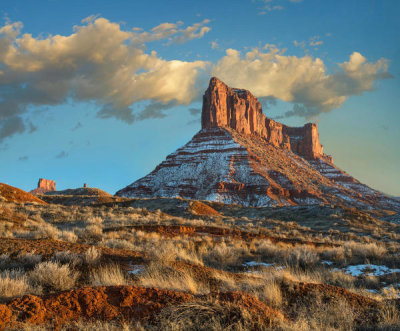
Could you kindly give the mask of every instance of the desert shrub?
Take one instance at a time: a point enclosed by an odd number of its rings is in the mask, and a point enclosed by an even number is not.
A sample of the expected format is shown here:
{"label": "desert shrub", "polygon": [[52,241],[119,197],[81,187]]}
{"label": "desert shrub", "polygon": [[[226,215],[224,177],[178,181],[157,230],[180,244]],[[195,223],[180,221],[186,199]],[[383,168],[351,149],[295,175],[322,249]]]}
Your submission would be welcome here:
{"label": "desert shrub", "polygon": [[68,264],[73,267],[77,266],[82,264],[83,260],[82,256],[80,254],[69,252],[71,251],[57,251],[59,252],[55,252],[52,258],[53,263],[54,262],[58,262],[61,264]]}
{"label": "desert shrub", "polygon": [[332,261],[340,261],[344,259],[345,257],[345,251],[343,247],[334,247],[332,248],[327,248],[322,251],[320,255],[322,259]]}
{"label": "desert shrub", "polygon": [[59,240],[60,239],[64,241],[74,243],[78,240],[78,236],[72,231],[62,231],[59,236]]}
{"label": "desert shrub", "polygon": [[144,271],[139,274],[138,284],[147,287],[152,287],[189,292],[196,294],[204,294],[209,292],[209,286],[194,278],[190,271],[184,270],[177,270],[159,261],[155,262],[152,262]]}
{"label": "desert shrub", "polygon": [[388,301],[383,304],[379,310],[378,315],[378,323],[379,329],[377,330],[388,330],[386,331],[393,330],[398,330],[398,328],[400,324],[400,312],[394,301]]}
{"label": "desert shrub", "polygon": [[203,259],[210,265],[218,268],[232,266],[238,266],[242,265],[242,257],[245,250],[240,247],[238,248],[231,245],[227,245],[226,243],[222,242],[221,244],[214,246],[207,254],[203,255]]}
{"label": "desert shrub", "polygon": [[345,288],[350,289],[354,289],[355,285],[356,277],[353,276],[342,271],[331,271],[333,272],[328,272],[324,274],[324,280],[327,284]]}
{"label": "desert shrub", "polygon": [[281,259],[285,254],[283,250],[279,247],[272,243],[271,241],[267,240],[261,240],[256,250],[256,253],[260,255],[262,258],[270,260],[274,260]]}
{"label": "desert shrub", "polygon": [[25,294],[34,292],[29,284],[26,276],[22,270],[15,269],[11,270],[7,270],[0,273],[0,299],[11,298],[17,296],[21,296]]}
{"label": "desert shrub", "polygon": [[87,219],[86,222],[87,225],[96,225],[101,226],[103,223],[103,219],[100,217],[91,217]]}
{"label": "desert shrub", "polygon": [[382,246],[375,243],[360,243],[352,241],[344,242],[344,248],[348,257],[350,258],[354,256],[360,258],[364,261],[367,259],[379,259],[383,257],[387,252],[386,247]]}
{"label": "desert shrub", "polygon": [[79,272],[72,270],[69,265],[61,265],[60,263],[51,261],[47,261],[36,265],[34,269],[28,273],[29,280],[32,284],[41,286],[46,289],[51,290],[64,290],[69,289],[74,287],[79,276]]}
{"label": "desert shrub", "polygon": [[161,241],[158,236],[157,241],[152,243],[150,242],[146,250],[151,255],[153,259],[165,261],[169,261],[178,260],[203,265],[203,261],[195,251],[194,248],[189,245],[183,241]]}
{"label": "desert shrub", "polygon": [[306,269],[314,266],[319,261],[319,257],[317,253],[313,250],[309,248],[305,247],[295,247],[288,252],[288,255],[286,259],[286,263],[290,266],[295,268],[299,268]]}
{"label": "desert shrub", "polygon": [[269,306],[274,307],[272,308],[277,308],[281,307],[282,303],[282,296],[280,284],[275,281],[271,281],[261,287],[261,291],[258,291],[258,296],[260,300],[264,302]]}
{"label": "desert shrub", "polygon": [[78,236],[83,240],[89,242],[97,241],[101,240],[103,232],[102,227],[98,225],[88,225],[78,233]]}
{"label": "desert shrub", "polygon": [[1,254],[0,257],[0,269],[2,270],[8,268],[9,268],[10,260],[10,255],[8,254]]}
{"label": "desert shrub", "polygon": [[356,315],[352,308],[346,301],[342,300],[331,302],[324,302],[319,298],[313,298],[313,300],[296,307],[296,317],[295,322],[288,327],[287,330],[309,331],[313,330],[340,331],[354,330],[354,323]]}
{"label": "desert shrub", "polygon": [[83,258],[84,262],[88,265],[95,265],[99,263],[102,255],[101,251],[92,246],[84,253]]}
{"label": "desert shrub", "polygon": [[259,317],[252,314],[245,308],[236,304],[228,303],[221,303],[218,301],[195,301],[171,306],[164,308],[160,313],[157,320],[157,327],[161,330],[180,330],[184,331],[195,330],[199,331],[206,330],[218,331],[227,330],[235,331],[254,330],[266,330],[271,326],[279,323],[278,319],[269,323],[263,320]]}
{"label": "desert shrub", "polygon": [[48,223],[43,223],[45,224],[41,224],[37,231],[40,237],[42,237],[51,239],[55,240],[59,238],[60,232],[57,227],[54,226]]}
{"label": "desert shrub", "polygon": [[91,285],[96,286],[102,286],[121,285],[125,285],[129,283],[119,265],[115,264],[110,264],[108,265],[102,266],[98,269],[94,270],[90,273],[89,281]]}
{"label": "desert shrub", "polygon": [[17,258],[17,261],[21,263],[25,268],[29,268],[34,267],[34,266],[42,261],[42,256],[37,254],[31,253],[25,253],[23,254],[19,254]]}

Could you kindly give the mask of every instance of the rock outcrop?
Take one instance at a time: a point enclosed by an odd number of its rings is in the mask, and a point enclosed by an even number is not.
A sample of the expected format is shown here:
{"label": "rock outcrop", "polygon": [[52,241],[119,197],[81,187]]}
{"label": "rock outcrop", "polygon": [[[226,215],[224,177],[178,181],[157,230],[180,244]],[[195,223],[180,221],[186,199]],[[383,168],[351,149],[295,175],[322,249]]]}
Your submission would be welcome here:
{"label": "rock outcrop", "polygon": [[323,153],[323,147],[320,143],[317,125],[313,123],[308,123],[301,127],[289,127],[266,117],[263,113],[261,103],[247,90],[235,88],[231,88],[217,78],[213,77],[203,97],[202,120],[202,128],[227,127],[235,130],[242,134],[248,135],[255,134],[263,138],[268,142],[275,146],[290,150],[299,155],[307,159],[314,160],[320,157],[332,162],[331,158]]}
{"label": "rock outcrop", "polygon": [[310,123],[298,128],[287,126],[264,116],[259,102],[249,91],[231,88],[216,78],[212,78],[203,98],[202,129],[187,144],[171,154],[149,174],[116,193],[117,196],[146,198],[151,197],[180,197],[201,200],[217,201],[229,204],[235,203],[250,206],[282,206],[310,204],[340,204],[363,209],[375,208],[393,210],[400,210],[400,203],[361,183],[334,165],[330,156],[325,155],[319,141],[317,125]]}
{"label": "rock outcrop", "polygon": [[40,178],[38,182],[38,184],[37,188],[29,192],[32,194],[44,194],[47,192],[55,191],[56,189],[56,182],[53,180],[49,180],[42,178]]}

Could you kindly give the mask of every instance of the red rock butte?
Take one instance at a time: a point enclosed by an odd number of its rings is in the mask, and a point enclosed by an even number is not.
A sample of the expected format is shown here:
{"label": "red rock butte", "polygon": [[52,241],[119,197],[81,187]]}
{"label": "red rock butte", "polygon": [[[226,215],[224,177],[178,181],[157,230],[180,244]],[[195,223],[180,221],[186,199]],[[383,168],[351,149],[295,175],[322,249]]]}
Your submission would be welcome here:
{"label": "red rock butte", "polygon": [[38,184],[37,188],[29,192],[29,193],[34,194],[43,194],[47,192],[55,191],[56,189],[56,182],[53,180],[49,180],[42,178],[40,178],[38,182]]}
{"label": "red rock butte", "polygon": [[379,192],[368,187],[334,165],[331,157],[323,153],[323,148],[319,141],[317,124],[308,123],[301,127],[289,127],[266,117],[262,112],[261,104],[248,90],[231,88],[213,76],[203,98],[202,128],[189,142],[169,155],[152,172],[117,192],[117,196],[141,198],[162,197],[179,197],[191,199],[214,201],[230,204],[234,203],[253,207],[330,204],[334,205],[338,204],[364,209],[377,209],[400,210],[400,202],[390,198]]}
{"label": "red rock butte", "polygon": [[313,123],[308,123],[301,127],[289,127],[266,117],[263,113],[261,103],[248,90],[229,87],[216,77],[212,77],[203,98],[202,117],[202,129],[217,127],[227,127],[235,130],[242,134],[249,135],[254,134],[258,135],[274,146],[290,150],[299,155],[307,159],[313,160],[322,158],[332,163],[332,157],[324,154],[322,145],[320,145],[317,124]]}

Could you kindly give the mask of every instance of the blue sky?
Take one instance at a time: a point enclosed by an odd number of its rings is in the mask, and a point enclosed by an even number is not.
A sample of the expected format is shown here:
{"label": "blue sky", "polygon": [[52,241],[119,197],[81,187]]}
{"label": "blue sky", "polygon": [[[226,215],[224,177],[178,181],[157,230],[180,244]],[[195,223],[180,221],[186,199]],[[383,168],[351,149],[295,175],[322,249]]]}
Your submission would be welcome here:
{"label": "blue sky", "polygon": [[246,88],[264,100],[275,100],[264,107],[264,113],[289,125],[302,125],[309,121],[318,122],[321,141],[327,153],[332,154],[337,165],[364,183],[390,194],[400,196],[400,129],[400,78],[400,1],[318,1],[314,0],[230,1],[31,1],[1,0],[0,10],[0,181],[27,190],[34,188],[39,177],[56,180],[58,189],[77,187],[84,183],[113,193],[149,172],[170,153],[187,142],[200,128],[200,113],[188,109],[199,109],[201,97],[210,76],[214,74],[231,85]]}

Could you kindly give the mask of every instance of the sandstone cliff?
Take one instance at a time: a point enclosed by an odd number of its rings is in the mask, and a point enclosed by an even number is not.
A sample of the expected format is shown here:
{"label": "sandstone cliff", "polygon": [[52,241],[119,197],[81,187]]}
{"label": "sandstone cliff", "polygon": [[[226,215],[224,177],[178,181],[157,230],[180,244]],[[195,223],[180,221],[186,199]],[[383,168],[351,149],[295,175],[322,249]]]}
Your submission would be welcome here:
{"label": "sandstone cliff", "polygon": [[31,191],[30,192],[30,193],[35,194],[43,194],[47,192],[54,191],[56,190],[56,182],[52,180],[48,180],[43,178],[40,178],[38,182],[38,184],[37,188]]}
{"label": "sandstone cliff", "polygon": [[275,146],[290,150],[299,155],[307,159],[314,160],[319,158],[323,158],[329,162],[332,162],[331,157],[323,154],[323,147],[320,143],[317,125],[313,123],[308,123],[302,127],[289,127],[266,117],[263,113],[261,104],[248,90],[231,88],[214,76],[210,81],[209,86],[203,97],[202,120],[202,128],[227,127],[235,130],[242,134],[248,135],[255,134],[262,137],[268,142]]}

